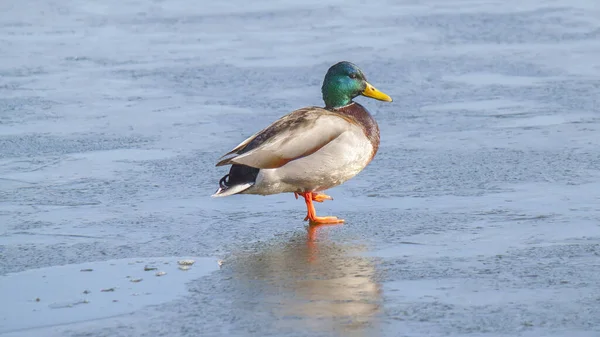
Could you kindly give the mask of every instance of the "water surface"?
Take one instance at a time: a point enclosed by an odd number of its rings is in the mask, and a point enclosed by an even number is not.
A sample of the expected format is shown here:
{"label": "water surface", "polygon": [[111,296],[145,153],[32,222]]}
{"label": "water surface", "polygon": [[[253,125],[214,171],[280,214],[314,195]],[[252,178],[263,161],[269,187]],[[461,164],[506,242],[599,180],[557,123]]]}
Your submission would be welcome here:
{"label": "water surface", "polygon": [[[594,1],[309,1],[262,2],[248,8],[241,0],[194,4],[183,1],[35,1],[4,1],[0,7],[0,280],[3,294],[26,294],[3,301],[0,312],[20,315],[20,323],[6,315],[0,316],[1,336],[506,336],[597,336],[600,332],[600,263],[600,156],[599,147],[600,12]],[[283,114],[301,107],[321,104],[320,85],[327,68],[342,59],[360,66],[371,83],[394,98],[392,104],[359,98],[380,123],[382,142],[375,160],[356,178],[328,192],[336,200],[317,205],[317,212],[346,218],[346,225],[318,229],[314,241],[307,240],[304,204],[290,195],[210,198],[225,170],[213,167],[219,156]],[[103,266],[133,260],[166,259],[173,262],[183,255],[211,263],[196,274],[176,274],[179,270],[135,284],[128,281],[129,265],[98,279],[94,290],[117,282],[123,287],[145,286],[162,295],[149,302],[136,299],[132,308],[99,296],[71,308],[51,309],[46,300],[57,294],[56,303],[76,303],[85,287],[56,281],[61,269],[81,278],[80,265]],[[54,283],[38,283],[42,270],[53,276]],[[67,317],[71,311],[86,317]]]}

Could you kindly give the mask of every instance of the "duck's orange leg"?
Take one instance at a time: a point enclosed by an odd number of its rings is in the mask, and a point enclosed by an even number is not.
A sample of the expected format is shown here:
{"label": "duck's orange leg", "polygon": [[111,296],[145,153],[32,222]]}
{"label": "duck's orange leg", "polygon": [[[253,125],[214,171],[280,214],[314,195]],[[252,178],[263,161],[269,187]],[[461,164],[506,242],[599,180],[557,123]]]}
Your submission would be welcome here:
{"label": "duck's orange leg", "polygon": [[307,215],[305,220],[309,220],[310,224],[339,224],[344,223],[344,220],[333,216],[321,217],[317,216],[313,203],[313,200],[318,202],[322,202],[325,200],[332,200],[331,197],[324,194],[320,194],[311,192],[304,192],[300,193],[295,193],[296,199],[300,194],[304,197],[307,208]]}

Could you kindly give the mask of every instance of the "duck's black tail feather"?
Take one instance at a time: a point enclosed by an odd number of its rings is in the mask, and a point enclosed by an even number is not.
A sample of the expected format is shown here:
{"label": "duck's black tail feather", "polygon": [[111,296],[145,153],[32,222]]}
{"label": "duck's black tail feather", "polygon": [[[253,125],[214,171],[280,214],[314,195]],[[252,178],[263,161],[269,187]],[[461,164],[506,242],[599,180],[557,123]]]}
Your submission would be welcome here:
{"label": "duck's black tail feather", "polygon": [[216,197],[222,197],[240,193],[254,185],[257,176],[259,172],[259,169],[243,165],[233,164],[230,169],[229,173],[220,179],[219,184],[219,189],[211,196]]}

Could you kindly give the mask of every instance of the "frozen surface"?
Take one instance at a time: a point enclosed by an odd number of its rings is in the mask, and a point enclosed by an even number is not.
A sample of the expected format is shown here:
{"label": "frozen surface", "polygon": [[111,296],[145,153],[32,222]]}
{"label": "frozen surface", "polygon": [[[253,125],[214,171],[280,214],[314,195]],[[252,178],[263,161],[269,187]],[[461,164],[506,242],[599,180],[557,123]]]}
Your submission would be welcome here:
{"label": "frozen surface", "polygon": [[[249,2],[237,0],[217,2],[163,1],[23,1],[9,0],[0,2],[0,280],[2,299],[0,313],[20,314],[21,322],[1,323],[0,336],[528,336],[599,336],[600,328],[600,7],[593,0],[293,1]],[[317,206],[320,213],[345,217],[347,225],[319,229],[316,242],[307,242],[303,203],[290,196],[210,198],[225,169],[213,167],[219,156],[283,114],[306,105],[321,105],[320,86],[327,67],[340,60],[352,61],[361,67],[372,84],[396,99],[391,104],[358,98],[378,119],[383,137],[379,153],[369,167],[353,180],[328,192],[336,199]],[[87,276],[78,271],[85,265],[109,268],[111,262],[123,267],[95,281],[150,288],[161,297],[134,300],[132,307],[98,296],[71,308],[50,308],[47,300],[57,295],[56,303],[76,303],[83,288],[73,286],[73,295],[58,296],[69,283],[36,284],[39,274]],[[177,256],[196,256],[210,266],[188,274],[175,270],[150,282],[128,283],[128,260],[175,260]],[[93,310],[87,317],[64,317],[74,310]]]}
{"label": "frozen surface", "polygon": [[[71,265],[55,266],[29,270],[4,276],[0,280],[0,296],[7,305],[0,307],[0,333],[17,336],[43,334],[40,330],[55,326],[70,325],[81,322],[104,319],[126,314],[147,306],[165,303],[185,294],[185,283],[192,279],[196,279],[217,269],[218,263],[208,258],[200,259],[150,258],[152,259],[134,259],[112,260]],[[187,261],[193,261],[191,267]]]}

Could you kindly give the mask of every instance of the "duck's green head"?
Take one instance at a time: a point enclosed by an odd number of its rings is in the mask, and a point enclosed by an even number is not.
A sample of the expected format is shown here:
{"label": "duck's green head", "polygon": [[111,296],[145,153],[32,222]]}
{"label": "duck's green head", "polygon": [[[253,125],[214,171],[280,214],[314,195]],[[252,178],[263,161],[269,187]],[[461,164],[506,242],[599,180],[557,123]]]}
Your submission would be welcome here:
{"label": "duck's green head", "polygon": [[330,67],[324,79],[322,90],[323,99],[327,108],[335,108],[347,105],[351,103],[352,99],[360,95],[370,97],[378,100],[390,102],[392,101],[391,97],[380,91],[367,82],[366,78],[362,71],[355,65],[346,61],[342,61]]}

